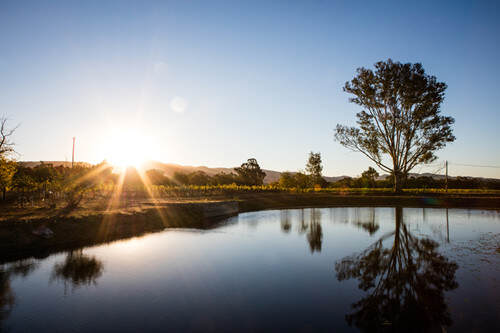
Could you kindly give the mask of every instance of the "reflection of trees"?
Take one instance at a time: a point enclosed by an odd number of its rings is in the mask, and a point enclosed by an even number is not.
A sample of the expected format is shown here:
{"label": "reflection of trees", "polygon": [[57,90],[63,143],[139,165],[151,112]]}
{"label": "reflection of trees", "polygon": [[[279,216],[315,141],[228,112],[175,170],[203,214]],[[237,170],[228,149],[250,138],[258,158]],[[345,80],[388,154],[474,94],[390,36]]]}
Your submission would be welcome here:
{"label": "reflection of trees", "polygon": [[368,232],[370,235],[370,236],[377,232],[380,226],[377,224],[373,222],[362,222],[364,223],[355,224],[360,227],[364,230]]}
{"label": "reflection of trees", "polygon": [[[312,253],[316,251],[321,252],[323,236],[321,222],[321,210],[313,208],[310,211],[309,221],[306,221],[304,211],[306,210],[302,209],[299,211],[297,232],[300,234],[305,234],[307,231],[307,239]],[[280,214],[280,218],[281,228],[282,232],[286,233],[290,233],[292,226],[292,219],[290,219],[290,211],[286,210],[282,210]]]}
{"label": "reflection of trees", "polygon": [[2,329],[1,322],[8,317],[13,308],[15,304],[15,295],[11,287],[10,282],[11,278],[15,276],[21,276],[25,277],[34,270],[37,266],[34,261],[28,260],[22,260],[12,264],[0,265],[0,332]]}
{"label": "reflection of trees", "polygon": [[322,231],[321,220],[321,212],[316,209],[312,209],[311,212],[309,229],[307,234],[307,238],[309,243],[310,249],[312,253],[316,251],[321,253],[323,235]]}
{"label": "reflection of trees", "polygon": [[[368,295],[352,305],[355,312],[347,315],[346,319],[350,325],[354,324],[363,331],[428,331],[434,329],[438,329],[444,325],[451,325],[451,319],[444,298],[444,291],[452,290],[458,286],[455,280],[455,272],[458,267],[456,263],[450,261],[436,251],[438,244],[430,239],[418,239],[410,233],[402,219],[402,208],[396,208],[395,231],[385,235],[360,254],[350,257],[346,257],[335,265],[338,281],[354,278],[359,279],[359,288],[365,291],[370,291]],[[384,247],[382,243],[392,237],[394,241],[391,247]]]}
{"label": "reflection of trees", "polygon": [[364,212],[364,211],[368,212],[368,216],[364,216],[360,213],[358,217],[358,212],[356,209],[355,219],[353,222],[354,225],[361,228],[366,231],[370,234],[370,236],[377,232],[380,227],[378,223],[376,222],[375,217],[375,209],[374,207],[370,207],[368,208],[364,208],[360,210],[360,212]]}
{"label": "reflection of trees", "polygon": [[308,225],[305,220],[305,210],[301,208],[300,213],[298,229],[298,233],[301,234],[305,233],[307,231],[308,227]]}
{"label": "reflection of trees", "polygon": [[290,220],[289,211],[287,210],[281,210],[280,214],[281,220],[281,229],[284,233],[288,233],[291,231],[291,227],[292,225]]}
{"label": "reflection of trees", "polygon": [[0,268],[0,332],[2,330],[1,322],[6,319],[9,315],[14,305],[15,301],[15,296],[11,288],[10,283],[10,274],[2,268]]}
{"label": "reflection of trees", "polygon": [[82,250],[77,250],[75,251],[70,251],[63,262],[57,263],[54,266],[51,279],[59,279],[64,281],[66,288],[66,283],[68,283],[75,289],[84,285],[97,285],[97,279],[102,275],[104,267],[102,262],[93,256],[85,255]]}

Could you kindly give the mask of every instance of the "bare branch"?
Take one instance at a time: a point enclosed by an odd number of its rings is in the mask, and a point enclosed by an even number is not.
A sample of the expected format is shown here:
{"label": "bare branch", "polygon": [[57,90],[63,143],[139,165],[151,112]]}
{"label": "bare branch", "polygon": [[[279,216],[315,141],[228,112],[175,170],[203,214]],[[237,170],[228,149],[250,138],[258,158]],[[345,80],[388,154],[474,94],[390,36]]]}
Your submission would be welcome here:
{"label": "bare branch", "polygon": [[19,126],[19,125],[9,129],[8,126],[8,117],[0,117],[0,157],[6,157],[11,154],[15,153],[14,144],[11,140],[13,135],[15,131]]}

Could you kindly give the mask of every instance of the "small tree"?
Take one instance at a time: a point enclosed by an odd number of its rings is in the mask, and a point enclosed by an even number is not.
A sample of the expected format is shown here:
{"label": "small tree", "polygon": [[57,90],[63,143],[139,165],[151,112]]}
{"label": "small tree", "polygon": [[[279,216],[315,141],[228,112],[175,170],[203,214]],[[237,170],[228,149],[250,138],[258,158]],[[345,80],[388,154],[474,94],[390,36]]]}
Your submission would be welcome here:
{"label": "small tree", "polygon": [[12,185],[13,184],[12,180],[17,168],[16,163],[0,156],[0,189],[2,193],[2,200],[6,200],[6,193]]}
{"label": "small tree", "polygon": [[214,175],[211,180],[214,186],[215,185],[223,185],[236,184],[237,180],[237,176],[235,175],[236,174],[230,173],[221,172]]}
{"label": "small tree", "polygon": [[[440,106],[444,99],[444,92],[447,87],[444,82],[437,82],[436,77],[427,75],[420,63],[413,64],[409,63],[403,64],[389,59],[375,64],[375,70],[359,68],[355,77],[344,85],[344,91],[354,95],[350,100],[364,109],[356,115],[359,127],[349,127],[338,124],[336,128],[335,139],[349,149],[363,153],[381,169],[393,175],[394,191],[399,191],[409,171],[419,164],[432,162],[437,158],[434,153],[445,146],[449,142],[455,141],[451,126],[454,122],[454,118],[440,115]],[[383,160],[384,155],[389,157],[390,163]]]}
{"label": "small tree", "polygon": [[282,172],[280,175],[279,182],[278,180],[279,186],[280,186],[284,188],[291,188],[296,187],[296,182],[293,174],[289,172]]}
{"label": "small tree", "polygon": [[305,189],[311,187],[311,177],[308,175],[300,171],[294,174],[295,183],[295,187],[299,188],[300,189]]}
{"label": "small tree", "polygon": [[266,173],[262,171],[256,159],[255,158],[251,158],[247,160],[247,162],[242,164],[241,167],[234,168],[239,177],[242,184],[249,185],[263,185],[263,183]]}
{"label": "small tree", "polygon": [[323,171],[321,156],[319,152],[315,153],[311,151],[309,155],[308,161],[306,165],[306,171],[311,177],[313,184],[314,185],[319,184],[320,186],[323,182],[322,181],[322,169]]}
{"label": "small tree", "polygon": [[170,181],[168,177],[166,177],[163,171],[156,169],[151,169],[146,171],[146,176],[149,181],[152,185],[170,185]]}
{"label": "small tree", "polygon": [[362,178],[364,184],[368,185],[368,187],[375,187],[376,178],[380,175],[378,173],[374,168],[370,167],[368,169],[361,174],[361,180]]}
{"label": "small tree", "polygon": [[180,172],[178,172],[176,171],[173,176],[173,182],[179,185],[188,185],[189,183],[189,177],[187,174]]}
{"label": "small tree", "polygon": [[199,185],[197,186],[205,185],[209,184],[211,181],[210,177],[204,172],[202,171],[196,171],[189,174],[189,183],[192,185]]}

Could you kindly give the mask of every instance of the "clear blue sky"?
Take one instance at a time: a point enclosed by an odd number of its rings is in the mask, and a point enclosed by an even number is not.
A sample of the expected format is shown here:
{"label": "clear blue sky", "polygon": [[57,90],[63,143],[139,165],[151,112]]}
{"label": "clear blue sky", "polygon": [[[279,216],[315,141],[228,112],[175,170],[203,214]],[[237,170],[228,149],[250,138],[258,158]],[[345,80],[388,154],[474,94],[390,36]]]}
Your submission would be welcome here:
{"label": "clear blue sky", "polygon": [[[20,160],[71,160],[71,137],[77,136],[77,160],[96,162],[106,158],[103,147],[109,147],[110,133],[136,131],[138,136],[146,136],[154,148],[147,156],[160,161],[191,165],[234,166],[254,156],[264,168],[293,171],[303,168],[309,151],[321,151],[326,175],[358,175],[371,164],[359,154],[348,151],[333,140],[333,129],[337,123],[354,124],[357,107],[348,103],[348,95],[342,91],[343,84],[352,78],[358,66],[370,67],[377,61],[389,58],[403,62],[421,62],[426,71],[449,85],[442,113],[455,117],[456,142],[438,153],[441,160],[450,159],[450,174],[500,177],[500,169],[463,167],[455,164],[500,165],[499,133],[500,39],[500,9],[498,1],[416,1],[411,4],[401,1],[336,2],[332,1],[229,1],[225,2],[209,1],[1,1],[0,8],[0,115],[8,115],[13,124],[21,123],[15,137]],[[434,171],[438,165],[414,171]],[[126,142],[132,154],[136,148]]]}

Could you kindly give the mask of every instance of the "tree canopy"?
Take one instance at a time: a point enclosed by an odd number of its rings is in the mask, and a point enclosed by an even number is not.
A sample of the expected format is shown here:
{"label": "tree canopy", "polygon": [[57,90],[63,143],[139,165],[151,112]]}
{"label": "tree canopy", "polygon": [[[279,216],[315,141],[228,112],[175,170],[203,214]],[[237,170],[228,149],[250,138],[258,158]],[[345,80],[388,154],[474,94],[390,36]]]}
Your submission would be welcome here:
{"label": "tree canopy", "polygon": [[368,169],[361,174],[361,179],[366,187],[375,187],[376,181],[376,179],[379,175],[377,171],[374,168],[370,167]]}
{"label": "tree canopy", "polygon": [[250,158],[244,163],[240,167],[234,168],[234,169],[243,183],[246,185],[262,185],[266,174],[264,171],[262,171],[256,159],[254,158]]}
{"label": "tree canopy", "polygon": [[[454,140],[451,125],[455,122],[452,117],[440,115],[440,107],[444,99],[444,93],[447,87],[445,83],[437,81],[436,77],[426,74],[420,63],[406,63],[394,62],[389,59],[375,63],[375,70],[363,68],[358,68],[356,76],[344,85],[344,91],[355,96],[348,100],[362,107],[362,111],[356,114],[358,127],[351,127],[338,124],[335,131],[335,139],[349,149],[363,153],[381,169],[392,174],[394,178],[394,190],[399,190],[409,171],[419,164],[432,162],[437,158],[435,152]],[[390,164],[385,158],[389,156]]]}
{"label": "tree canopy", "polygon": [[1,156],[0,157],[0,190],[2,193],[2,200],[5,200],[6,196],[6,192],[12,185],[12,180],[14,175],[16,171],[16,166],[15,162],[6,159]]}
{"label": "tree canopy", "polygon": [[307,173],[311,176],[313,184],[321,184],[322,176],[322,172],[323,168],[322,164],[321,155],[319,152],[315,153],[311,151],[309,155],[308,161],[306,165],[306,169]]}

